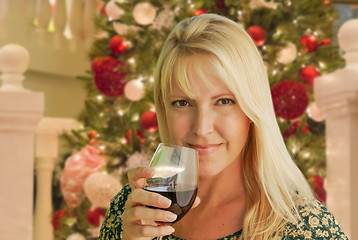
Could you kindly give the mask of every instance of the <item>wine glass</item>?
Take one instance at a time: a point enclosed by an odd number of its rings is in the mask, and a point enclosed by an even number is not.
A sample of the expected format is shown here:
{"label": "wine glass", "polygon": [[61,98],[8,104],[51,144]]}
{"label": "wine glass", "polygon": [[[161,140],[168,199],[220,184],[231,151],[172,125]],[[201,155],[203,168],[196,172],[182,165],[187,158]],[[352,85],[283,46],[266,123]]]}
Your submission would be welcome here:
{"label": "wine glass", "polygon": [[170,208],[164,209],[172,212],[177,215],[177,219],[173,223],[163,222],[157,222],[157,224],[168,225],[175,223],[185,216],[192,206],[195,200],[198,189],[198,166],[199,158],[196,150],[182,146],[172,145],[173,144],[160,143],[157,148],[153,156],[149,166],[154,169],[154,173],[153,177],[147,179],[148,185],[143,189],[153,192],[158,193],[165,197],[169,198],[172,202]]}

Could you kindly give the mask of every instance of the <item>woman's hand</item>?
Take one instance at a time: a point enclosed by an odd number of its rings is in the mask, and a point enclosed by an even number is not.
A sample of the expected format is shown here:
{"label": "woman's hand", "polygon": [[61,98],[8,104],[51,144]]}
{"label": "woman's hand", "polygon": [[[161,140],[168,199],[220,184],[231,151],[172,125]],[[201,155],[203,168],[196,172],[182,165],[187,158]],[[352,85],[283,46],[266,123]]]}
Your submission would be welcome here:
{"label": "woman's hand", "polygon": [[159,226],[155,223],[156,221],[167,222],[172,222],[178,217],[173,213],[165,210],[149,208],[145,206],[151,206],[159,208],[168,208],[171,204],[171,200],[162,196],[159,194],[143,190],[146,185],[146,178],[152,177],[154,173],[153,169],[146,167],[141,167],[129,171],[128,174],[129,183],[132,190],[125,205],[124,211],[122,215],[123,232],[121,237],[125,240],[134,239],[151,239],[155,237],[168,235],[174,232],[174,228],[170,226]]}

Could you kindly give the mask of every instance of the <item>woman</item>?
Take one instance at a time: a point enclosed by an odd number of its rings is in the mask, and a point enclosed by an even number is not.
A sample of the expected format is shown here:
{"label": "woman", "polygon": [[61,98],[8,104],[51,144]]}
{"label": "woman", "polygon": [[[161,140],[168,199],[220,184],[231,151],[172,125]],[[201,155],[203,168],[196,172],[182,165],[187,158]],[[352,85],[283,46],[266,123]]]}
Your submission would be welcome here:
{"label": "woman", "polygon": [[169,35],[164,45],[157,64],[154,94],[161,141],[198,149],[200,158],[199,167],[199,190],[195,208],[191,209],[185,217],[171,226],[156,226],[155,221],[173,222],[177,217],[168,211],[149,208],[144,206],[167,208],[171,201],[159,195],[143,190],[145,179],[153,175],[151,168],[138,168],[129,173],[130,186],[126,186],[113,200],[102,227],[100,239],[151,239],[157,236],[167,236],[162,239],[279,239],[347,239],[332,215],[314,198],[305,178],[289,156],[276,121],[271,98],[269,84],[262,59],[249,35],[239,25],[224,17],[212,14],[205,14],[181,21]]}

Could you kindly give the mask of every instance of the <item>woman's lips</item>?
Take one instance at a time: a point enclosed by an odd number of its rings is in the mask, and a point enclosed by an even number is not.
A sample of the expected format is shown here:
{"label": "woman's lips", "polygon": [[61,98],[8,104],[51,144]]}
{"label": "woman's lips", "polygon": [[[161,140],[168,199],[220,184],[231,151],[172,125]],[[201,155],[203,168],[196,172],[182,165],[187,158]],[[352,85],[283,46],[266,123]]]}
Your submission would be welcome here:
{"label": "woman's lips", "polygon": [[221,145],[222,144],[217,144],[201,145],[193,144],[189,144],[190,147],[196,150],[197,150],[199,155],[208,155],[212,153],[218,149]]}

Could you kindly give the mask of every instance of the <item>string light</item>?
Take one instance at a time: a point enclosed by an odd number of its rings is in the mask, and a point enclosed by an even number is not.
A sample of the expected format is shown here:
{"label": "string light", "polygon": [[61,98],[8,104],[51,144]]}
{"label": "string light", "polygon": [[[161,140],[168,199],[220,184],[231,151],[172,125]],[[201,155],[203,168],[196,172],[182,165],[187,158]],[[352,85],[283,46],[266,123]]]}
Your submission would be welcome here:
{"label": "string light", "polygon": [[123,116],[124,114],[125,113],[121,110],[117,110],[119,111],[117,112],[119,116]]}
{"label": "string light", "polygon": [[104,149],[105,151],[106,146],[105,145],[101,145],[100,144],[99,149],[103,151]]}
{"label": "string light", "polygon": [[291,150],[291,151],[294,155],[297,151],[297,150],[294,146]]}
{"label": "string light", "polygon": [[149,78],[149,82],[154,83],[154,77],[153,76]]}
{"label": "string light", "polygon": [[97,95],[96,98],[98,101],[102,101],[103,100],[103,96],[101,95]]}
{"label": "string light", "polygon": [[134,116],[132,118],[133,121],[138,121],[139,119],[139,115],[138,114],[134,114]]}
{"label": "string light", "polygon": [[134,57],[132,57],[128,59],[128,62],[132,64],[135,64],[135,60]]}
{"label": "string light", "polygon": [[320,69],[321,68],[326,68],[326,64],[323,62],[319,62]]}
{"label": "string light", "polygon": [[295,18],[293,21],[294,24],[297,24],[297,20]]}

